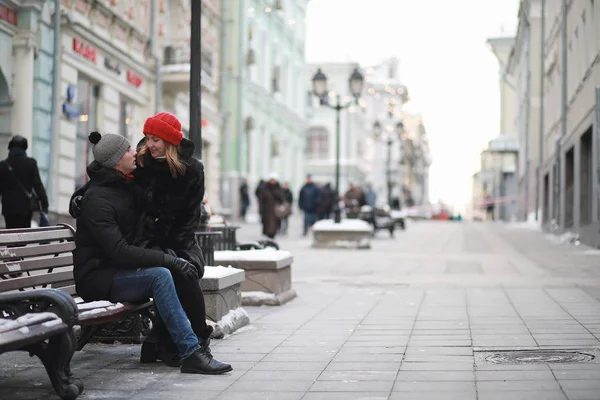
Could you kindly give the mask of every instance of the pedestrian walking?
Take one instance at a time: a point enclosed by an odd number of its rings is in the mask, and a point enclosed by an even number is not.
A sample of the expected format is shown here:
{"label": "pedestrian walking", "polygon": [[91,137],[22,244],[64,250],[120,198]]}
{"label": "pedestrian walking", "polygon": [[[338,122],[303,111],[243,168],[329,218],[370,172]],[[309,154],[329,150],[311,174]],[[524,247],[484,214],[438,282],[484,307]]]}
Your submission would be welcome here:
{"label": "pedestrian walking", "polygon": [[2,199],[2,212],[4,216],[6,228],[30,228],[33,212],[40,211],[40,225],[49,225],[46,215],[48,211],[48,200],[46,192],[41,180],[36,160],[27,156],[28,140],[18,134],[12,138],[8,145],[8,158],[0,163],[0,195]]}
{"label": "pedestrian walking", "polygon": [[320,190],[312,180],[312,176],[310,174],[306,176],[306,181],[300,191],[298,204],[300,209],[304,212],[304,223],[303,236],[307,235],[309,230],[317,220],[317,209],[321,199],[321,194]]}
{"label": "pedestrian walking", "polygon": [[260,202],[260,213],[262,218],[263,234],[269,238],[273,239],[278,231],[280,226],[280,218],[277,214],[276,207],[284,203],[284,198],[282,190],[278,182],[277,174],[271,173],[261,193]]}
{"label": "pedestrian walking", "polygon": [[293,203],[294,197],[293,199],[293,194],[289,187],[289,183],[285,182],[283,186],[283,194],[285,207],[289,208],[289,214],[281,216],[280,229],[280,234],[286,236],[288,232],[289,222],[289,217],[292,213],[291,207]]}
{"label": "pedestrian walking", "polygon": [[250,203],[249,191],[248,186],[248,179],[244,178],[241,184],[239,189],[240,195],[240,217],[244,220],[246,220],[246,216]]}

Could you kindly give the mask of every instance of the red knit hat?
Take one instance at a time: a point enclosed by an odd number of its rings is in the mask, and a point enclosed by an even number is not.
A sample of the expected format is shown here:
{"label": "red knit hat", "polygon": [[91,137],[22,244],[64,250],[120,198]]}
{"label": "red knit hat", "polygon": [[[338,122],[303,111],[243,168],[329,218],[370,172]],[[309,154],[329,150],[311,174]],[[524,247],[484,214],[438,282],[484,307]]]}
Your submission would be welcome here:
{"label": "red knit hat", "polygon": [[181,130],[181,123],[174,114],[166,112],[162,112],[148,118],[145,122],[143,129],[144,134],[152,135],[162,139],[167,142],[172,144],[178,146],[183,138],[183,134]]}

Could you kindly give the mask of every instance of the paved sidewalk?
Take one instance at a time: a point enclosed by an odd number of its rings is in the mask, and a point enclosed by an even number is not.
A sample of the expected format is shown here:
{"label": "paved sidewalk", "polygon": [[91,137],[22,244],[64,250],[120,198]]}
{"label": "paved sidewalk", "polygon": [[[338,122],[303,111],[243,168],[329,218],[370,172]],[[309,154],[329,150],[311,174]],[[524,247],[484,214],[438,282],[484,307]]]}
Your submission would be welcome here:
{"label": "paved sidewalk", "polygon": [[[80,399],[300,399],[304,400],[357,399],[555,400],[600,399],[600,251],[552,242],[541,233],[489,223],[420,222],[410,224],[405,232],[398,232],[394,240],[382,231],[374,240],[372,250],[311,250],[309,238],[299,238],[300,221],[292,220],[289,238],[278,239],[282,247],[294,252],[294,285],[299,297],[281,307],[247,307],[253,324],[221,341],[214,341],[213,354],[235,366],[232,374],[215,377],[184,375],[166,366],[138,364],[139,346],[89,345],[75,356],[72,364],[74,375],[84,378],[86,389]],[[0,399],[37,399],[56,398],[38,360],[14,353],[0,356]],[[581,363],[495,364],[486,358],[516,350],[576,350],[599,358]],[[237,236],[256,239],[261,229],[256,225],[244,225]]]}

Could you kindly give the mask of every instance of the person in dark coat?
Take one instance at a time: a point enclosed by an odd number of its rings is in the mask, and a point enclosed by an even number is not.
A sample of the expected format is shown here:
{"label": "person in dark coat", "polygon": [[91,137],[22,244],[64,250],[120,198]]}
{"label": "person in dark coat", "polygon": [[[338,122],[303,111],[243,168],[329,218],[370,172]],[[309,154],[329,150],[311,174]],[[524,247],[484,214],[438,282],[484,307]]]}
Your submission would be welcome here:
{"label": "person in dark coat", "polygon": [[197,282],[198,274],[196,267],[184,259],[157,249],[149,249],[133,245],[139,218],[132,172],[136,169],[136,153],[123,136],[107,134],[103,136],[93,131],[89,136],[95,160],[86,168],[91,182],[81,201],[75,236],[75,249],[73,253],[74,275],[77,293],[86,301],[107,300],[114,302],[139,302],[152,297],[158,312],[166,323],[168,331],[176,345],[181,356],[181,373],[220,373],[219,362],[210,355],[210,350],[202,343],[194,332],[180,303],[174,282],[174,276]]}
{"label": "person in dark coat", "polygon": [[262,213],[260,206],[261,197],[266,184],[266,182],[262,179],[260,179],[255,190],[255,195],[259,204],[259,213],[261,217],[261,221],[262,220],[262,216],[261,211]]}
{"label": "person in dark coat", "polygon": [[317,220],[329,219],[333,211],[333,207],[336,200],[335,191],[331,187],[331,183],[326,183],[321,189],[321,198],[319,203],[317,207]]}
{"label": "person in dark coat", "polygon": [[33,212],[30,200],[26,191],[31,194],[33,190],[40,201],[41,211],[47,214],[48,210],[48,200],[46,192],[41,180],[36,160],[27,156],[26,151],[28,147],[27,139],[18,135],[11,139],[8,146],[9,152],[8,158],[0,163],[0,195],[2,198],[2,211],[7,229],[16,228],[30,228]]}
{"label": "person in dark coat", "polygon": [[244,178],[241,185],[240,186],[240,214],[241,218],[245,220],[246,218],[246,214],[250,204],[250,198],[249,193],[248,182],[247,178]]}
{"label": "person in dark coat", "polygon": [[306,182],[301,189],[299,196],[299,207],[304,213],[304,228],[303,235],[306,236],[308,231],[317,220],[317,208],[321,200],[321,191],[312,180],[312,176],[307,174]]}
{"label": "person in dark coat", "polygon": [[[144,211],[138,235],[140,245],[150,248],[159,248],[168,253],[189,261],[197,268],[199,277],[204,275],[204,257],[195,233],[202,230],[202,204],[205,192],[204,168],[202,163],[193,157],[195,149],[194,143],[183,137],[180,121],[172,114],[163,112],[147,119],[144,126],[145,141],[137,156],[138,169],[134,171],[135,181],[142,192],[142,202],[141,207]],[[208,346],[213,328],[206,324],[206,314],[203,291],[198,281],[181,280],[174,276],[176,286],[181,303],[189,318],[192,328],[202,343]],[[168,355],[171,340],[164,323],[159,318],[143,344],[141,362],[154,362],[158,359],[173,358]],[[226,364],[220,363],[215,372],[226,372],[232,368]],[[175,349],[172,345],[170,353],[176,355]]]}
{"label": "person in dark coat", "polygon": [[269,238],[273,239],[278,231],[280,226],[280,220],[276,213],[275,208],[284,202],[284,196],[275,174],[271,174],[268,181],[265,185],[260,198],[260,213],[262,218],[263,234]]}
{"label": "person in dark coat", "polygon": [[280,219],[280,235],[287,235],[289,223],[289,217],[291,214],[291,207],[293,203],[294,199],[293,194],[289,187],[289,183],[285,182],[282,190],[284,201],[289,207],[290,213]]}

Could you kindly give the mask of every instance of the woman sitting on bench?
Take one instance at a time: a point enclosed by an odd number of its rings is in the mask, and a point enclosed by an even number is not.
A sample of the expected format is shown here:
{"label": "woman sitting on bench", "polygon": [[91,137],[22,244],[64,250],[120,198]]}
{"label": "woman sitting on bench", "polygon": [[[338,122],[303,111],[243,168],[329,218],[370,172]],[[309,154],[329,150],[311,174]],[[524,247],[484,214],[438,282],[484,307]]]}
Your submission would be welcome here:
{"label": "woman sitting on bench", "polygon": [[[193,157],[195,149],[194,143],[182,136],[181,123],[173,114],[162,112],[147,119],[143,128],[144,138],[138,145],[137,163],[138,167],[134,172],[136,186],[141,189],[140,206],[142,213],[136,243],[145,248],[159,248],[168,253],[187,260],[197,268],[200,278],[204,273],[204,258],[195,233],[200,230],[201,206],[205,191],[204,168],[202,163]],[[212,328],[206,324],[204,295],[198,282],[192,282],[180,276],[174,275],[175,285],[182,305],[188,316],[193,330],[203,343],[208,343]],[[177,351],[163,322],[157,319],[151,331],[142,345],[141,362],[154,362],[161,360],[169,365],[176,366],[179,362]]]}

